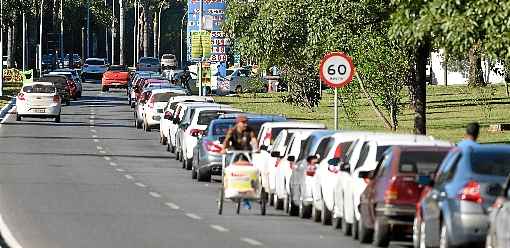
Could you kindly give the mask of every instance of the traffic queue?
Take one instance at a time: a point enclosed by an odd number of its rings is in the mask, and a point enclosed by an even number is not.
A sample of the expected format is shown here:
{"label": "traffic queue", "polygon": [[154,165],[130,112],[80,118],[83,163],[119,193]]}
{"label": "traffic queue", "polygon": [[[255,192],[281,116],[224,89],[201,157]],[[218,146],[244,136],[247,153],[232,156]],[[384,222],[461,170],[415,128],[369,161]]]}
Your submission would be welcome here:
{"label": "traffic queue", "polygon": [[209,183],[213,177],[222,176],[222,168],[225,136],[241,115],[257,134],[257,143],[250,160],[251,164],[259,170],[260,184],[262,188],[260,198],[276,209],[297,217],[328,225],[363,243],[371,243],[377,247],[387,247],[391,241],[412,240],[414,247],[461,247],[473,244],[480,245],[487,243],[487,247],[510,247],[507,226],[510,221],[509,203],[510,145],[481,145],[476,143],[480,127],[475,123],[470,124],[467,130],[465,140],[458,145],[429,136],[421,135],[339,130],[328,130],[324,124],[294,121],[280,115],[270,115],[245,112],[241,109],[218,103],[211,96],[192,96],[187,89],[156,73],[138,72],[131,75],[128,92],[128,100],[134,114],[134,127],[148,131],[159,128],[159,142],[182,164],[182,168],[190,171],[190,179]]}

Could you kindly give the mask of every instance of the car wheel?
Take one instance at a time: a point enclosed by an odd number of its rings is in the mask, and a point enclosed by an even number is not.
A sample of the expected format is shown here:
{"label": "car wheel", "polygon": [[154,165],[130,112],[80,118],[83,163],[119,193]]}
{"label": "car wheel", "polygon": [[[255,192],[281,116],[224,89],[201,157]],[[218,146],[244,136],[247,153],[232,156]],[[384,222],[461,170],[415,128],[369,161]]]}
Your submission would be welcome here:
{"label": "car wheel", "polygon": [[163,145],[167,145],[168,141],[169,140],[165,137],[162,137],[161,145],[162,144]]}
{"label": "car wheel", "polygon": [[279,210],[283,210],[284,204],[283,199],[279,199],[277,194],[275,192],[274,197],[274,205],[275,209]]}
{"label": "car wheel", "polygon": [[203,182],[210,182],[211,180],[211,175],[209,170],[207,169],[198,169],[198,173],[197,177],[198,181]]}
{"label": "car wheel", "polygon": [[449,239],[450,239],[448,234],[448,230],[445,222],[443,221],[442,225],[441,226],[440,240],[440,244],[439,248],[449,248],[453,247]]}
{"label": "car wheel", "polygon": [[70,100],[68,100],[70,99],[66,100],[65,105],[68,106],[70,105]]}
{"label": "car wheel", "polygon": [[180,154],[181,153],[177,152],[175,154],[175,158],[178,162],[180,159]]}
{"label": "car wheel", "polygon": [[298,216],[299,212],[299,207],[293,203],[293,202],[290,195],[287,195],[286,201],[287,205],[287,211],[289,216]]}
{"label": "car wheel", "polygon": [[419,248],[427,248],[428,246],[426,244],[426,231],[425,233],[426,227],[425,229],[426,223],[423,221],[422,220],[420,224],[419,241]]}
{"label": "car wheel", "polygon": [[413,247],[416,248],[420,248],[421,228],[421,224],[418,218],[416,217],[415,216],[413,223],[413,237],[412,235],[413,241]]}
{"label": "car wheel", "polygon": [[321,215],[321,223],[324,225],[331,225],[332,223],[332,216],[331,212],[326,206],[324,200],[323,201]]}
{"label": "car wheel", "polygon": [[355,240],[358,239],[358,221],[354,215],[353,220],[351,233],[351,237]]}
{"label": "car wheel", "polygon": [[332,227],[334,230],[341,229],[342,225],[342,218],[338,217],[333,217],[332,220]]}
{"label": "car wheel", "polygon": [[270,206],[274,206],[274,193],[270,193],[267,195],[269,195],[268,199],[268,203]]}
{"label": "car wheel", "polygon": [[22,120],[22,116],[17,114],[16,117],[16,121],[21,121]]}
{"label": "car wheel", "polygon": [[300,201],[299,210],[299,217],[302,218],[311,218],[312,206],[306,206],[302,200]]}
{"label": "car wheel", "polygon": [[61,119],[59,114],[58,116],[55,117],[55,123],[60,123]]}
{"label": "car wheel", "polygon": [[358,235],[360,243],[366,244],[371,242],[373,231],[365,226],[364,223],[363,219],[363,215],[360,215],[360,219],[358,222]]}
{"label": "car wheel", "polygon": [[193,179],[197,179],[197,174],[198,174],[196,169],[193,167],[191,173],[192,180]]}
{"label": "car wheel", "polygon": [[386,247],[388,246],[390,241],[389,236],[390,235],[389,230],[389,226],[385,218],[381,217],[377,217],[375,218],[374,229],[373,240],[372,244],[377,247]]}
{"label": "car wheel", "polygon": [[238,86],[236,86],[235,90],[236,94],[241,94],[242,92],[242,88],[239,84]]}
{"label": "car wheel", "polygon": [[316,208],[314,203],[312,203],[312,220],[315,222],[320,222],[321,220],[321,211]]}
{"label": "car wheel", "polygon": [[346,215],[344,210],[343,214],[341,226],[342,233],[346,236],[351,235],[352,228],[352,224],[347,222],[345,217]]}

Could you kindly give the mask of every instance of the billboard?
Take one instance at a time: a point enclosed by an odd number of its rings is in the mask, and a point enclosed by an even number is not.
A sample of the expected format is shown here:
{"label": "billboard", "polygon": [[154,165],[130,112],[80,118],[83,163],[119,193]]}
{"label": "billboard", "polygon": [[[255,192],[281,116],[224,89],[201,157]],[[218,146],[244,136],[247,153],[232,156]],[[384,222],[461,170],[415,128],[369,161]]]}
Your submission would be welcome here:
{"label": "billboard", "polygon": [[229,43],[225,35],[221,30],[221,26],[225,19],[226,0],[188,0],[188,11],[187,34],[187,60],[190,62],[197,60],[192,58],[192,33],[200,30],[200,6],[202,3],[203,15],[203,22],[202,29],[210,31],[211,39],[211,54],[209,60],[211,62],[227,61],[227,54],[229,47]]}

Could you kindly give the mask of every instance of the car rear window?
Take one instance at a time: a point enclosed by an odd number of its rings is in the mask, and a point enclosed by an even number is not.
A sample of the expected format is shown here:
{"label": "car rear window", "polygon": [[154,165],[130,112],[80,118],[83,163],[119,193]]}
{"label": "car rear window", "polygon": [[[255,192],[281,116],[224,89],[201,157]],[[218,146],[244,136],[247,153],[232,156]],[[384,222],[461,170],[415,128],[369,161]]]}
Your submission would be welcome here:
{"label": "car rear window", "polygon": [[155,65],[159,65],[159,60],[155,58],[141,58],[140,61],[140,63],[147,64]]}
{"label": "car rear window", "polygon": [[199,113],[197,124],[200,125],[209,125],[211,121],[216,119],[221,115],[232,112],[233,111],[217,110],[213,110],[209,111],[203,111]]}
{"label": "car rear window", "polygon": [[214,125],[214,127],[212,127],[212,135],[217,136],[225,136],[228,129],[234,126],[234,122],[230,122],[232,123],[219,123]]}
{"label": "car rear window", "polygon": [[485,175],[502,176],[508,176],[510,173],[510,153],[482,152],[473,152],[471,156],[472,158],[472,171],[477,174]]}
{"label": "car rear window", "polygon": [[[155,100],[153,101],[158,102],[168,102],[168,100],[172,97],[182,95],[182,94],[171,92],[167,92],[163,93],[159,93],[154,95]],[[175,109],[175,108],[176,107],[172,108]]]}
{"label": "car rear window", "polygon": [[103,60],[99,60],[93,59],[95,60],[86,60],[85,64],[90,65],[105,65],[105,61]]}
{"label": "car rear window", "polygon": [[423,175],[429,175],[437,170],[437,168],[447,154],[447,151],[405,151],[401,153],[399,168],[400,173],[415,173]]}
{"label": "car rear window", "polygon": [[55,93],[55,87],[51,85],[47,85],[35,84],[36,85],[27,86],[23,87],[23,92],[28,93]]}
{"label": "car rear window", "polygon": [[176,57],[173,55],[163,55],[162,59],[173,59]]}
{"label": "car rear window", "polygon": [[377,149],[376,157],[376,161],[380,161],[383,157],[384,153],[390,146],[378,146]]}
{"label": "car rear window", "polygon": [[128,70],[127,66],[110,66],[108,70],[111,71],[128,71]]}

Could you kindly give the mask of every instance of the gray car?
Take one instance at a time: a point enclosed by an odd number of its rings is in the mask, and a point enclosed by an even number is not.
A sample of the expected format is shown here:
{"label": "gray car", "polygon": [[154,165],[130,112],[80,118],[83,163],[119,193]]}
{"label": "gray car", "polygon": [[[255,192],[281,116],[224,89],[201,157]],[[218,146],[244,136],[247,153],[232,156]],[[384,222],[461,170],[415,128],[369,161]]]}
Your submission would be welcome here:
{"label": "gray car", "polygon": [[496,197],[501,190],[502,185],[510,171],[510,146],[504,145],[481,145],[454,149],[449,153],[440,166],[434,181],[425,180],[431,189],[419,202],[421,217],[421,223],[418,224],[414,235],[419,237],[419,245],[427,247],[448,247],[465,246],[469,244],[484,244],[489,224],[488,212]]}
{"label": "gray car", "polygon": [[158,58],[148,57],[144,57],[140,58],[136,66],[136,70],[139,71],[150,71],[159,72],[161,71],[161,67],[160,62]]}
{"label": "gray car", "polygon": [[490,226],[488,234],[486,240],[486,248],[497,248],[510,247],[510,184],[510,177],[508,177],[504,186],[500,193],[500,195],[495,202],[491,208],[490,215]]}

